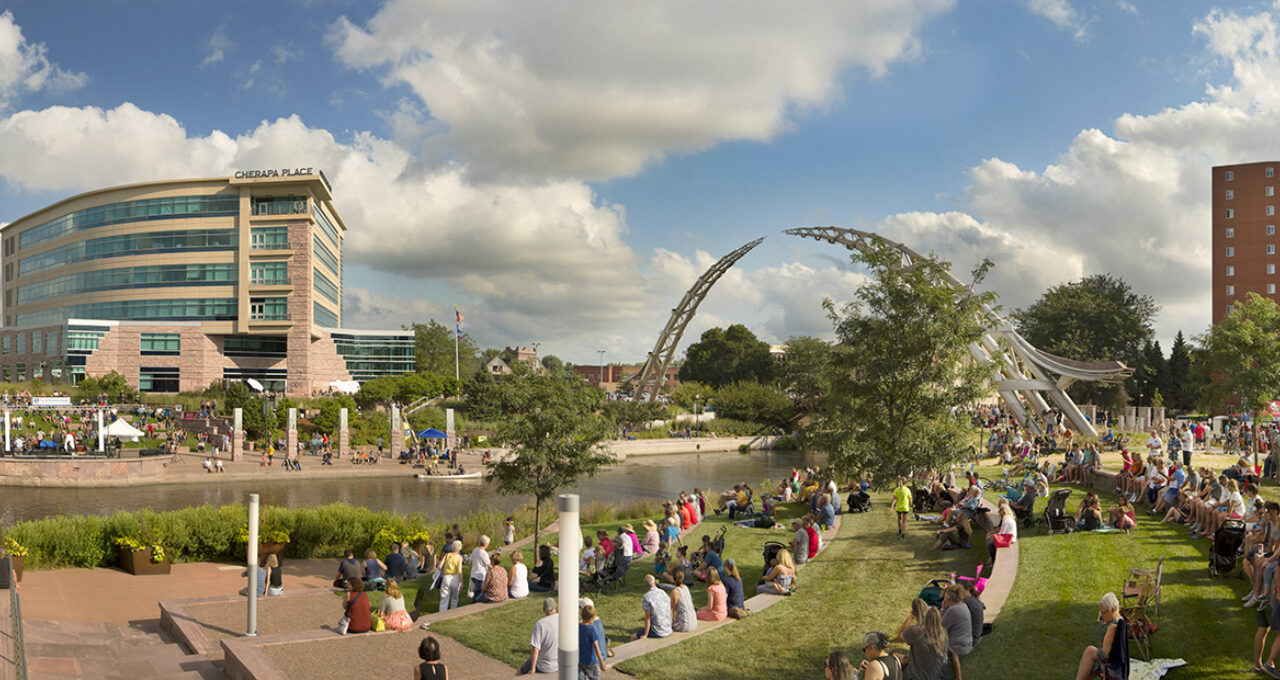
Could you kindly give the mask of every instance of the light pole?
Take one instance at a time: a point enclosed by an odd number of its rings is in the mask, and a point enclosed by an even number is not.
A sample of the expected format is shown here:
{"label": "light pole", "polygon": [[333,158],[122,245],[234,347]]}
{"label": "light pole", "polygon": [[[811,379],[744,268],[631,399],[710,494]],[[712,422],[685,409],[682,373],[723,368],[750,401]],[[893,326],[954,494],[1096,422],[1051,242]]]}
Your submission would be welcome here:
{"label": "light pole", "polygon": [[700,394],[696,394],[695,397],[694,407],[695,417],[695,432],[698,428],[700,411],[699,406]]}
{"label": "light pole", "polygon": [[599,375],[598,384],[603,390],[603,385],[604,381],[603,377],[604,373],[604,364],[603,360],[606,350],[598,350],[598,354],[600,355],[600,360]]}

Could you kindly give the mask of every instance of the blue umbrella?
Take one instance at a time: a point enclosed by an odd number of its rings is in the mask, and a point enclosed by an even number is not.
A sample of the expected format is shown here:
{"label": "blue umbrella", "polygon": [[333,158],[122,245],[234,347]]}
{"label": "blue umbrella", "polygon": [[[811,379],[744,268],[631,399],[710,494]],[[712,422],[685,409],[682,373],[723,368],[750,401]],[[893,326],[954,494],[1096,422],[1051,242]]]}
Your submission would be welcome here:
{"label": "blue umbrella", "polygon": [[420,439],[447,439],[447,434],[439,429],[429,428],[417,433],[417,437]]}

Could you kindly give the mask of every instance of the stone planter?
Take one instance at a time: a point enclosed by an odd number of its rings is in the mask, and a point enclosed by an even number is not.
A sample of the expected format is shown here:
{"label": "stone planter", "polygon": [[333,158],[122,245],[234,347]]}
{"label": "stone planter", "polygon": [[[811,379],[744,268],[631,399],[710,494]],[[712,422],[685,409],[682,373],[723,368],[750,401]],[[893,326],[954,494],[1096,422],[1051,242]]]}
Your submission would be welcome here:
{"label": "stone planter", "polygon": [[16,581],[20,582],[22,578],[22,573],[24,558],[23,556],[17,556],[9,555],[0,559],[0,589],[7,589],[11,586],[8,581],[8,563],[12,560]]}
{"label": "stone planter", "polygon": [[157,563],[151,562],[151,549],[133,551],[123,546],[118,546],[118,563],[120,568],[133,575],[148,575],[169,574],[171,565],[167,559]]}
{"label": "stone planter", "polygon": [[16,580],[19,584],[22,581],[25,557],[20,555],[10,555],[9,557],[12,562]]}
{"label": "stone planter", "polygon": [[259,542],[258,556],[260,561],[270,554],[276,555],[279,562],[283,565],[283,554],[285,547],[289,544],[281,542]]}

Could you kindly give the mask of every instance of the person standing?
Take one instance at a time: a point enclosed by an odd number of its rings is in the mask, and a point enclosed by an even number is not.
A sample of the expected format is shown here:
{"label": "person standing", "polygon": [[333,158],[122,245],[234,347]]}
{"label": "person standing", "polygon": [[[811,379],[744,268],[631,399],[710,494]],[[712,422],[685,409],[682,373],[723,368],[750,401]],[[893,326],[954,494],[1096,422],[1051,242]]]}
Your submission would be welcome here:
{"label": "person standing", "polygon": [[581,621],[579,627],[579,680],[598,680],[601,672],[607,670],[607,665],[605,661],[604,642],[598,628],[593,624],[597,619],[595,607],[591,604],[587,604],[581,608]]}
{"label": "person standing", "polygon": [[461,542],[455,539],[451,544],[450,542],[435,569],[441,574],[440,583],[440,601],[438,611],[443,612],[456,607],[459,598],[461,569]]}
{"label": "person standing", "polygon": [[476,547],[469,556],[470,568],[470,581],[469,598],[475,602],[480,596],[490,562],[490,557],[487,551],[490,539],[487,535],[481,535]]}
{"label": "person standing", "polygon": [[912,495],[911,491],[906,484],[906,479],[899,477],[898,484],[894,491],[894,508],[897,514],[899,533],[900,539],[904,539],[907,519],[912,507]]}

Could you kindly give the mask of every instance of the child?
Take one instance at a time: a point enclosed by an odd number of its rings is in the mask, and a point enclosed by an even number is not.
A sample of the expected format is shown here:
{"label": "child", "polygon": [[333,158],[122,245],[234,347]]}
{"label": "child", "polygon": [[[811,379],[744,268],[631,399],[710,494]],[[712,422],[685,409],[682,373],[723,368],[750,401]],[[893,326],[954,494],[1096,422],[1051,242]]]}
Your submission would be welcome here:
{"label": "child", "polygon": [[515,526],[513,518],[509,516],[506,519],[504,526],[504,545],[509,545],[513,543],[515,539]]}
{"label": "child", "polygon": [[669,557],[665,546],[662,546],[654,556],[654,566],[653,571],[656,579],[664,582],[667,569],[667,565]]}

